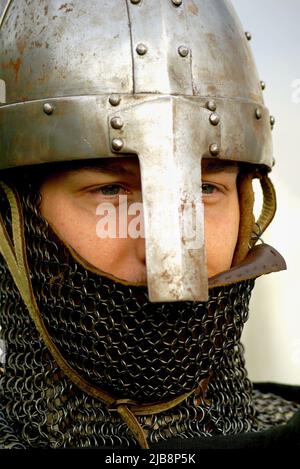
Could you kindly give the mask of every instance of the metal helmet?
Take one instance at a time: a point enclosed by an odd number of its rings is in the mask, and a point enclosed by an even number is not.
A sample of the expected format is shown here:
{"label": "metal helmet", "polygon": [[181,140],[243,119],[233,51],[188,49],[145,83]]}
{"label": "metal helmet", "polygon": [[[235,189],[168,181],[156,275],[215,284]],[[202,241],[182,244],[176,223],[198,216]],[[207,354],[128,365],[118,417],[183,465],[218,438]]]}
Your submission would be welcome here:
{"label": "metal helmet", "polygon": [[[246,35],[229,1],[220,0],[94,0],[63,2],[56,0],[46,1],[8,0],[0,12],[0,169],[54,162],[133,155],[138,155],[141,171],[146,239],[146,253],[149,295],[152,301],[207,300],[207,279],[204,245],[203,211],[201,203],[201,158],[216,158],[250,163],[269,169],[273,166],[270,115],[264,105],[261,86]],[[183,227],[191,223],[190,209],[197,218],[196,245],[187,240]]]}

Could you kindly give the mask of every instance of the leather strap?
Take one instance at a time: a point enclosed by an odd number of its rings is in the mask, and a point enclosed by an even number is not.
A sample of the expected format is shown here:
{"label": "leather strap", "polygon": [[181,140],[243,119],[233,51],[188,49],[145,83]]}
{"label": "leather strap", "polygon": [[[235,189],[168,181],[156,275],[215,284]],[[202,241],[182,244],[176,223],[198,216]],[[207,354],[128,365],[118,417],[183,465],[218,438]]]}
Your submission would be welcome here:
{"label": "leather strap", "polygon": [[248,255],[244,261],[238,266],[231,268],[229,271],[223,272],[209,279],[209,287],[219,287],[234,284],[234,283],[249,279],[254,279],[265,274],[286,270],[287,266],[285,261],[281,254],[268,244],[262,244],[255,246],[250,250]]}
{"label": "leather strap", "polygon": [[142,449],[149,449],[149,445],[148,445],[145,433],[133,412],[125,405],[120,405],[116,408],[119,414],[130,429]]}
{"label": "leather strap", "polygon": [[[272,182],[266,174],[262,174],[258,173],[256,176],[260,181],[261,186],[263,194],[263,206],[262,211],[258,220],[255,224],[259,227],[260,233],[261,236],[272,221],[275,215],[277,207],[276,193]],[[251,248],[255,244],[256,240],[252,244],[250,243]]]}

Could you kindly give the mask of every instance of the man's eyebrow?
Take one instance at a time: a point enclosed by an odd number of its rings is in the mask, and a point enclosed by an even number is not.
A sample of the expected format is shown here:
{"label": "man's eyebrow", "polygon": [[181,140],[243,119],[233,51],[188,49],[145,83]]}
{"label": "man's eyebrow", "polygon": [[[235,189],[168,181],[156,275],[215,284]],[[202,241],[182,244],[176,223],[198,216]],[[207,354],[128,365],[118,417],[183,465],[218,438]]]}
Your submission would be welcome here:
{"label": "man's eyebrow", "polygon": [[130,169],[126,167],[121,164],[108,164],[94,163],[96,164],[90,163],[92,164],[84,164],[77,167],[76,166],[71,168],[70,171],[74,173],[78,173],[83,170],[87,170],[99,173],[101,174],[105,173],[106,174],[121,175],[125,175],[132,176],[137,174],[134,170],[130,168]]}

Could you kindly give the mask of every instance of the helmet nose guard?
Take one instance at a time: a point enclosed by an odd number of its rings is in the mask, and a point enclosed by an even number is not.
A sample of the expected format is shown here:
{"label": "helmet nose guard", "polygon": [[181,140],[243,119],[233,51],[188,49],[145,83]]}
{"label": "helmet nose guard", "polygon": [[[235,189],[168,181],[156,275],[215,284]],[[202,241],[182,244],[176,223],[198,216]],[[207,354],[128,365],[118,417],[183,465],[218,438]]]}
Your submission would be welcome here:
{"label": "helmet nose guard", "polygon": [[35,2],[9,0],[0,17],[0,98],[0,169],[42,163],[110,157],[131,154],[138,155],[141,167],[146,239],[146,254],[150,299],[154,301],[205,301],[207,297],[207,277],[204,249],[203,209],[201,203],[201,158],[218,158],[261,165],[271,169],[273,164],[270,119],[268,111],[264,106],[261,87],[247,38],[229,2],[218,0],[184,0],[179,4],[166,0],[131,2],[123,0],[97,1],[62,3],[56,0]]}

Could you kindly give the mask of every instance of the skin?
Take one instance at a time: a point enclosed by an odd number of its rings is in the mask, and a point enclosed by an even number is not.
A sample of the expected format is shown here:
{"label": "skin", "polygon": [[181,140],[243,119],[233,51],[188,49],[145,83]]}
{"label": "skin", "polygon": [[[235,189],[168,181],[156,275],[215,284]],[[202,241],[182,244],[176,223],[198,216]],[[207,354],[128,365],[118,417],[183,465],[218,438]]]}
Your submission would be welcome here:
{"label": "skin", "polygon": [[[139,164],[136,157],[101,160],[97,168],[94,162],[92,166],[68,168],[49,175],[41,185],[41,213],[60,236],[62,240],[68,244],[83,258],[92,265],[104,272],[131,283],[146,284],[145,245],[144,238],[99,238],[96,233],[96,226],[100,216],[96,214],[96,209],[99,204],[105,202],[112,203],[117,209],[120,195],[127,195],[128,204],[142,201]],[[220,163],[209,160],[202,160],[202,186],[205,220],[205,238],[208,274],[210,277],[230,268],[238,236],[240,214],[236,181],[238,172],[237,165]],[[134,218],[129,216],[128,223]]]}

